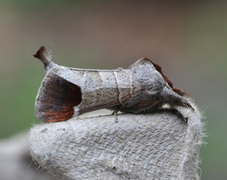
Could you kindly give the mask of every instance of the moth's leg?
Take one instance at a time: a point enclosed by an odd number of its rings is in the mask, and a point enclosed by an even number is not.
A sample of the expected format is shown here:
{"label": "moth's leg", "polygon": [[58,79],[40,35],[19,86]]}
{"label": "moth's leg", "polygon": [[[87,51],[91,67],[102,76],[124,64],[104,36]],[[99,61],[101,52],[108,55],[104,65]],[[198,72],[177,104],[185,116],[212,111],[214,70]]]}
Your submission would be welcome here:
{"label": "moth's leg", "polygon": [[[182,105],[179,106],[186,108],[190,108],[193,112],[194,110],[194,109],[189,102],[185,99],[183,99]],[[180,110],[178,110],[175,108],[177,111],[178,112],[179,112],[179,115],[180,113],[185,121],[186,122],[188,122],[188,117],[183,116],[184,115],[180,112],[178,111]]]}
{"label": "moth's leg", "polygon": [[120,110],[119,109],[115,109],[112,114],[113,115],[115,116],[115,122],[118,123],[118,116],[117,115],[119,114],[117,114]]}
{"label": "moth's leg", "polygon": [[[172,109],[177,111],[177,112],[187,124],[188,120],[188,117],[185,117],[180,111],[177,107],[190,108],[193,112],[194,110],[194,109],[188,101],[182,97],[180,98],[181,100],[177,103],[172,103],[172,105],[171,105],[167,103],[169,106],[170,107],[166,109]],[[164,106],[163,109],[165,109]]]}
{"label": "moth's leg", "polygon": [[186,108],[189,108],[193,110],[194,112],[194,108],[191,105],[186,99],[185,97],[178,94],[170,89],[165,87],[163,90],[161,97],[162,95],[164,102],[164,104],[168,104],[173,108],[178,106]]}
{"label": "moth's leg", "polygon": [[181,106],[183,107],[187,107],[193,110],[191,111],[194,111],[194,109],[188,101],[184,99],[184,100]]}
{"label": "moth's leg", "polygon": [[176,99],[175,98],[171,104],[168,104],[173,107],[175,109],[176,106],[179,106],[185,108],[190,108],[193,112],[194,110],[194,109],[191,105],[183,96],[178,96],[180,97],[175,97]]}

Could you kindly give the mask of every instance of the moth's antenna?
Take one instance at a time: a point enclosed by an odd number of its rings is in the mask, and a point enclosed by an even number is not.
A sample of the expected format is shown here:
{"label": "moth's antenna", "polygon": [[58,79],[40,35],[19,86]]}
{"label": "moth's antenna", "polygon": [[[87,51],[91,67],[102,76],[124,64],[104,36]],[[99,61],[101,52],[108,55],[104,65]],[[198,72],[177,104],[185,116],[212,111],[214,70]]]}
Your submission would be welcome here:
{"label": "moth's antenna", "polygon": [[47,49],[45,46],[41,46],[40,49],[36,52],[37,53],[33,55],[34,57],[42,61],[43,62],[45,67],[47,67],[50,63],[52,60],[52,53],[51,49]]}

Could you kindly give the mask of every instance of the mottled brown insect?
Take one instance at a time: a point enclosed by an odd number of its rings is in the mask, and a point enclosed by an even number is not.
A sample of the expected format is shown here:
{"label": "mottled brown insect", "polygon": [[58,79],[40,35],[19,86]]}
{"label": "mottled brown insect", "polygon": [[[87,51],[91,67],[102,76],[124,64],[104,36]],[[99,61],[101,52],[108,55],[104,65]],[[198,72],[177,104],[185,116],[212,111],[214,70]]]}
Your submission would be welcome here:
{"label": "mottled brown insect", "polygon": [[34,56],[43,62],[46,70],[46,74],[41,85],[36,99],[35,110],[35,116],[39,119],[45,122],[52,122],[63,121],[87,112],[105,108],[113,110],[116,112],[119,111],[129,113],[148,113],[163,109],[163,106],[167,104],[173,109],[178,106],[193,108],[185,98],[186,93],[179,89],[174,88],[171,82],[163,73],[160,66],[157,65],[147,58],[142,58],[137,61],[127,69],[102,70],[96,69],[83,69],[60,66],[51,61],[52,55],[43,45]]}

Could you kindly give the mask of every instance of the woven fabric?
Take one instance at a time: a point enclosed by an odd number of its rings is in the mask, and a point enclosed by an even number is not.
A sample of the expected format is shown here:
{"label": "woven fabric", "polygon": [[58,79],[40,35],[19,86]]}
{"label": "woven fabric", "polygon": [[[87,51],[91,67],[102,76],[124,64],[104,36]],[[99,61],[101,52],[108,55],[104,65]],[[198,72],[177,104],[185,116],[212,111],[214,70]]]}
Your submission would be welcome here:
{"label": "woven fabric", "polygon": [[178,113],[171,111],[165,111],[144,115],[123,114],[117,116],[118,122],[116,124],[116,116],[104,116],[84,118],[75,118],[68,121],[57,123],[37,125],[31,130],[29,140],[31,153],[33,157],[43,168],[47,169],[58,178],[70,180],[73,179],[164,179],[200,179],[197,173],[199,160],[199,152],[203,135],[202,130],[201,115],[195,106],[194,110],[183,108],[178,108],[178,110],[186,119],[182,118]]}

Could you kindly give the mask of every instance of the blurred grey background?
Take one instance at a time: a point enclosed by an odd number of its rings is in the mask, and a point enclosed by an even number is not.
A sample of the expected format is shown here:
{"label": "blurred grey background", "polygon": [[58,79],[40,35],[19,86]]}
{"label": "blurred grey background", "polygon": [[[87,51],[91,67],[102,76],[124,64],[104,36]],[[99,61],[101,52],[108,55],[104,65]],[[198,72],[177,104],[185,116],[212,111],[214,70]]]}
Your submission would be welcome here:
{"label": "blurred grey background", "polygon": [[54,61],[61,65],[83,68],[103,68],[110,69],[120,67],[127,67],[142,57],[148,57],[161,66],[164,72],[173,83],[175,87],[183,89],[192,95],[206,117],[203,121],[207,123],[206,132],[208,136],[205,140],[208,144],[201,149],[201,178],[205,180],[214,179],[227,179],[227,140],[227,121],[225,117],[227,97],[226,98],[227,86],[226,80],[227,74],[227,7],[227,1],[160,1],[110,0],[76,1],[68,0],[64,1],[56,0],[43,1],[25,0],[18,1],[14,0],[0,1],[0,84],[0,139],[5,138],[29,128],[40,122],[33,117],[35,97],[44,74],[43,65],[32,56],[42,44],[53,48]]}

